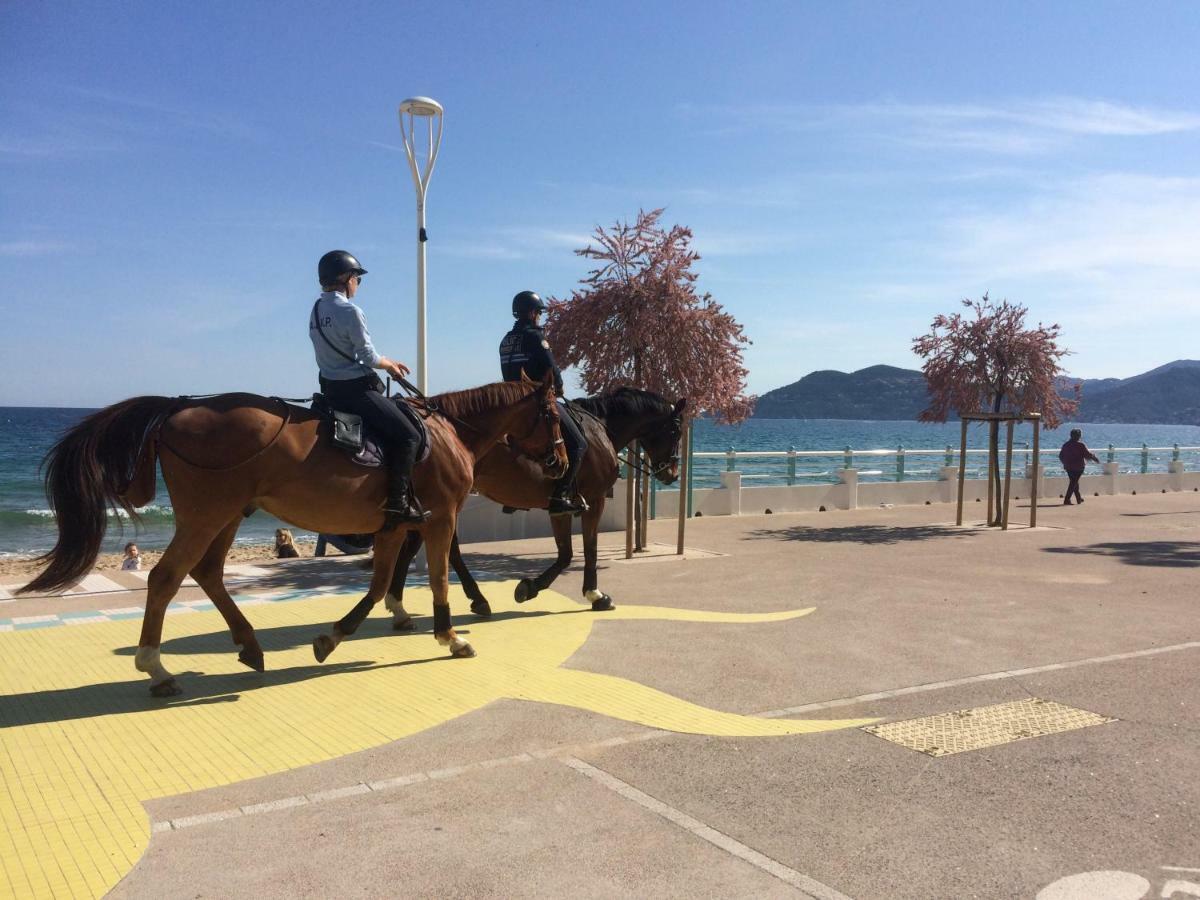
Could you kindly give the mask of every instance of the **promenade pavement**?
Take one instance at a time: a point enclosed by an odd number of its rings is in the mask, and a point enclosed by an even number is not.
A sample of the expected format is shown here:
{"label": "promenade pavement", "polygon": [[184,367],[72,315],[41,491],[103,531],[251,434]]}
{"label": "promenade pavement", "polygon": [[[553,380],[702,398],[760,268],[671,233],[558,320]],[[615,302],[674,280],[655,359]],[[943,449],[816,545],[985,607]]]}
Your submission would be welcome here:
{"label": "promenade pavement", "polygon": [[[177,603],[194,612],[167,617],[163,658],[186,692],[178,701],[152,701],[131,665],[143,593],[5,601],[0,612],[10,622],[117,608],[116,622],[37,628],[37,654],[87,628],[110,629],[128,708],[75,693],[69,716],[102,728],[188,706],[217,732],[269,694],[311,705],[296,743],[327,729],[329,742],[375,719],[383,736],[310,765],[279,765],[271,775],[241,780],[215,773],[142,803],[151,825],[148,846],[112,891],[114,897],[610,897],[1033,898],[1200,897],[1200,633],[1196,584],[1200,560],[1200,494],[1089,497],[1082,507],[1043,500],[1038,529],[953,528],[950,505],[699,519],[688,522],[686,560],[659,554],[602,563],[600,585],[619,606],[613,614],[579,610],[581,559],[554,584],[557,593],[512,606],[512,579],[541,571],[553,552],[548,539],[465,546],[502,622],[476,623],[458,597],[455,622],[480,655],[474,660],[443,660],[428,631],[429,594],[416,587],[405,597],[422,633],[394,636],[382,607],[322,670],[304,668],[303,685],[271,681],[322,623],[341,617],[366,579],[353,558],[262,563],[234,587],[251,620],[286,614],[302,624],[263,628],[267,676],[238,670],[231,651],[219,691],[171,659],[227,647],[228,637],[196,588],[184,588]],[[583,622],[555,672],[599,690],[579,697],[536,686],[523,663],[548,649],[538,643],[561,623]],[[6,682],[37,683],[39,655],[21,659],[23,628],[0,634],[0,670]],[[865,720],[834,731],[765,735],[704,710],[755,716],[772,723]],[[27,728],[56,726],[56,715],[29,714],[43,699],[29,689],[8,708]],[[250,731],[240,746],[246,771],[288,736]],[[864,728],[973,711],[894,729],[926,748],[921,753]],[[729,614],[722,620],[682,621],[646,607]],[[342,662],[390,671],[386,692]],[[649,527],[656,550],[675,543],[675,522]],[[163,752],[151,727],[140,728],[136,754]],[[809,615],[739,622],[733,614],[766,614],[811,608]],[[1001,707],[1028,700],[1006,726]],[[601,546],[615,552],[625,538],[602,534]],[[1013,523],[1029,514],[1023,500],[1014,504]],[[692,704],[676,718],[672,697]],[[34,827],[15,813],[8,827]]]}

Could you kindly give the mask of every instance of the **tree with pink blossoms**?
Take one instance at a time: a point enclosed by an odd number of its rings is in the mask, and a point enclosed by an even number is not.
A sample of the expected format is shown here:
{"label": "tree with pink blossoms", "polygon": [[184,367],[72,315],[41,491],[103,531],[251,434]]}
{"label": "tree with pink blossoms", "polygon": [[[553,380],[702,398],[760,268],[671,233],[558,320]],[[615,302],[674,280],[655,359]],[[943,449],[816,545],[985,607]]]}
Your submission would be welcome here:
{"label": "tree with pink blossoms", "polygon": [[754,398],[745,394],[747,370],[742,361],[742,346],[749,343],[741,327],[708,293],[698,294],[693,264],[701,257],[691,249],[692,231],[682,226],[661,227],[662,210],[640,211],[634,223],[618,222],[608,229],[597,225],[591,244],[574,252],[596,263],[569,299],[549,298],[547,329],[559,362],[577,367],[584,390],[593,395],[624,385],[654,391],[671,400],[687,396],[689,412],[711,414],[724,423],[737,423],[753,411]]}
{"label": "tree with pink blossoms", "polygon": [[[980,301],[962,300],[966,312],[935,316],[930,333],[913,339],[913,351],[925,360],[923,368],[931,405],[918,416],[921,421],[944,422],[951,414],[981,412],[1021,414],[1039,412],[1044,429],[1054,428],[1077,410],[1080,388],[1076,384],[1073,398],[1063,397],[1056,384],[1064,374],[1059,361],[1070,352],[1059,346],[1060,326],[1038,324],[1036,328],[1025,327],[1026,307],[1006,301],[992,302],[986,292]],[[998,459],[999,422],[990,422],[989,442],[992,454]],[[994,474],[999,497],[999,469]]]}

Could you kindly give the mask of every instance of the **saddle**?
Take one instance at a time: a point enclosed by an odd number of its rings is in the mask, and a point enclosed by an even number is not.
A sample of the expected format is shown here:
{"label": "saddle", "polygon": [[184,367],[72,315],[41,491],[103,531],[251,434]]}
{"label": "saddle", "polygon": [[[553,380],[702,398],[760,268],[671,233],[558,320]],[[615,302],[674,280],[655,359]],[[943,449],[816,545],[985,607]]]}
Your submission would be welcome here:
{"label": "saddle", "polygon": [[[315,392],[312,397],[311,409],[330,425],[331,443],[348,454],[353,462],[361,466],[372,468],[383,466],[386,461],[384,446],[375,436],[372,430],[359,415],[334,409],[324,394]],[[430,454],[430,444],[428,432],[423,419],[411,404],[398,397],[391,400],[414,426],[419,435],[416,463],[424,462]]]}

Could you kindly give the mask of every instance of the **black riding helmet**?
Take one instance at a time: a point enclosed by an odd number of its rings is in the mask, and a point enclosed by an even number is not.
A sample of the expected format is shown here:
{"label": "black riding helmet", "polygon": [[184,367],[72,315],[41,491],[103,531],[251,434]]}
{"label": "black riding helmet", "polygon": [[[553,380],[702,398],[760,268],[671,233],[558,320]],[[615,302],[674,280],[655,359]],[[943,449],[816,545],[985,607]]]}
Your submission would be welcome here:
{"label": "black riding helmet", "polygon": [[514,296],[512,302],[512,313],[515,318],[520,318],[526,313],[533,310],[544,312],[547,307],[536,292],[526,290],[519,293]]}
{"label": "black riding helmet", "polygon": [[347,274],[365,275],[366,271],[352,254],[343,250],[333,250],[322,256],[318,264],[318,276],[321,286],[340,283]]}

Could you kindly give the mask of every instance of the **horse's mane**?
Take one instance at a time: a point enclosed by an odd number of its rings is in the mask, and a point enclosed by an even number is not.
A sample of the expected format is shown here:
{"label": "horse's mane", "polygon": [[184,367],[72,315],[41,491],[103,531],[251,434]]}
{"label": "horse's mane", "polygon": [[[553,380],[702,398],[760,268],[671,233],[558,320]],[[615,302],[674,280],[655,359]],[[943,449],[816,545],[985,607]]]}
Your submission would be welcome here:
{"label": "horse's mane", "polygon": [[626,386],[622,386],[596,396],[576,399],[571,401],[593,415],[602,419],[619,414],[636,417],[646,415],[667,415],[673,411],[673,405],[659,395],[652,392]]}
{"label": "horse's mane", "polygon": [[453,416],[460,418],[491,410],[499,406],[511,405],[526,397],[539,386],[535,383],[507,382],[497,382],[465,390],[443,393],[429,397],[440,409]]}

